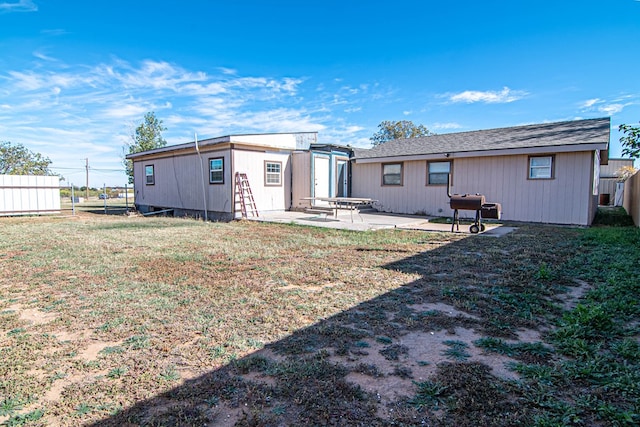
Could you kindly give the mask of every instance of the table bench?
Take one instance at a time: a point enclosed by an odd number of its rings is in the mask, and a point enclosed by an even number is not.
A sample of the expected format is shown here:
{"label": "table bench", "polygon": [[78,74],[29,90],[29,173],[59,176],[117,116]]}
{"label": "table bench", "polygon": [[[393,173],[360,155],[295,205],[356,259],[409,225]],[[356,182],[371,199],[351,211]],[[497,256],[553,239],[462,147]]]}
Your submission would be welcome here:
{"label": "table bench", "polygon": [[[351,222],[353,222],[353,211],[359,208],[359,207],[369,205],[376,201],[368,198],[334,197],[307,197],[302,200],[307,200],[311,201],[312,205],[310,208],[306,208],[304,212],[318,214],[325,214],[325,219],[328,214],[333,213],[334,218],[337,218],[338,210],[350,210]],[[327,205],[318,205],[312,204],[318,201],[327,203]]]}
{"label": "table bench", "polygon": [[313,206],[309,208],[305,208],[304,212],[307,213],[324,215],[325,220],[329,214],[336,216],[337,216],[337,212],[332,207],[324,206]]}

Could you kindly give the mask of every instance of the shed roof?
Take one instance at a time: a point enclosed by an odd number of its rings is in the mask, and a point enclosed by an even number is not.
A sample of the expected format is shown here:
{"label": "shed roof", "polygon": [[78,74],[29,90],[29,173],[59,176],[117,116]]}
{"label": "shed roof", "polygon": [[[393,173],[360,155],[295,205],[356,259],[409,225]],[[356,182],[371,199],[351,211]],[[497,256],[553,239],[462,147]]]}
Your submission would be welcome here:
{"label": "shed roof", "polygon": [[[289,150],[300,149],[308,149],[311,144],[317,142],[317,132],[293,132],[291,133],[267,133],[245,134],[236,134],[212,138],[202,139],[198,141],[198,146],[203,149],[227,143],[235,143]],[[134,160],[145,156],[177,152],[183,150],[193,150],[195,147],[195,141],[186,143],[166,146],[136,153],[128,154],[125,158]]]}
{"label": "shed roof", "polygon": [[379,145],[370,149],[355,149],[355,159],[370,159],[394,157],[457,153],[484,152],[488,151],[535,148],[543,148],[548,147],[552,152],[554,147],[567,146],[576,146],[576,151],[592,149],[586,145],[595,145],[604,150],[608,148],[610,133],[610,119],[606,118],[567,121],[463,132],[393,140]]}

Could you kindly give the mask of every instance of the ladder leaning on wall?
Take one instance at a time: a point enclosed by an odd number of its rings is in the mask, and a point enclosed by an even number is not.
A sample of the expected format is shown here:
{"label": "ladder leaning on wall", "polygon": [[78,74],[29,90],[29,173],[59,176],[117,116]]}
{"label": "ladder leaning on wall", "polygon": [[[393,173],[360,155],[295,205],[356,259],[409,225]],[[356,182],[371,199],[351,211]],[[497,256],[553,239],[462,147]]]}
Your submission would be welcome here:
{"label": "ladder leaning on wall", "polygon": [[242,218],[248,218],[248,214],[250,213],[252,217],[259,217],[258,212],[252,192],[246,173],[235,172],[235,188],[236,186],[235,195],[239,198]]}

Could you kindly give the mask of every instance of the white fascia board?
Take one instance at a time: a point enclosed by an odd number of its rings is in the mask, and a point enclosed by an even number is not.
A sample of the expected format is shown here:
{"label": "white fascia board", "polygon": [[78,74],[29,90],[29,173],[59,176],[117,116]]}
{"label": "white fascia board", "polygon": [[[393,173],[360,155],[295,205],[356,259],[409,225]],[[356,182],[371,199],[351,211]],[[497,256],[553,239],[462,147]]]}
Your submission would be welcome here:
{"label": "white fascia board", "polygon": [[407,161],[434,160],[441,160],[459,158],[482,157],[504,156],[511,155],[523,155],[574,152],[579,152],[599,150],[607,149],[608,143],[597,143],[595,144],[565,145],[559,146],[550,146],[509,149],[486,150],[480,151],[458,152],[443,153],[416,155],[402,156],[393,156],[373,158],[355,158],[355,163],[375,163]]}

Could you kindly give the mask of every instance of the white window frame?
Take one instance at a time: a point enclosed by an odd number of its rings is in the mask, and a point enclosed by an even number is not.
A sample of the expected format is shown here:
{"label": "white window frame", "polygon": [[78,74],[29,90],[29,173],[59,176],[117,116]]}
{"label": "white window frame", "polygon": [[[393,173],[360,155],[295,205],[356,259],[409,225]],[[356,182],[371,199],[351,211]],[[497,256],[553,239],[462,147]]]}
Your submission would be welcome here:
{"label": "white window frame", "polygon": [[282,186],[282,161],[277,161],[265,160],[264,164],[265,178],[265,186]]}
{"label": "white window frame", "polygon": [[[554,179],[555,167],[555,156],[551,155],[542,155],[540,156],[529,156],[528,163],[528,179],[535,180]],[[548,160],[545,164],[539,161],[544,159]]]}

